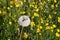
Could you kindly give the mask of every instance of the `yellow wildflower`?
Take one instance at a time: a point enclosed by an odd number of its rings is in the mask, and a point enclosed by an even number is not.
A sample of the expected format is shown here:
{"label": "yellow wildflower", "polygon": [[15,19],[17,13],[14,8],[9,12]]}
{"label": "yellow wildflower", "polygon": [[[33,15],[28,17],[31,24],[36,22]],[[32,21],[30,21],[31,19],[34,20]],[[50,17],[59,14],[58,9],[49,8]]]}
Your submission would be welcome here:
{"label": "yellow wildflower", "polygon": [[54,13],[55,14],[57,14],[56,10]]}
{"label": "yellow wildflower", "polygon": [[30,17],[33,19],[34,17],[35,16]]}
{"label": "yellow wildflower", "polygon": [[42,29],[42,26],[40,26],[40,29]]}
{"label": "yellow wildflower", "polygon": [[51,0],[46,0],[49,2]]}
{"label": "yellow wildflower", "polygon": [[21,12],[19,13],[21,14],[25,14],[25,11]]}
{"label": "yellow wildflower", "polygon": [[37,7],[35,11],[38,12],[39,10]]}
{"label": "yellow wildflower", "polygon": [[10,20],[9,22],[10,26],[12,23]]}
{"label": "yellow wildflower", "polygon": [[32,20],[31,25],[31,27],[35,26],[35,24]]}
{"label": "yellow wildflower", "polygon": [[18,3],[15,4],[17,8],[21,5]]}
{"label": "yellow wildflower", "polygon": [[60,29],[57,29],[57,32],[60,32]]}
{"label": "yellow wildflower", "polygon": [[34,5],[30,4],[30,7],[34,7]]}
{"label": "yellow wildflower", "polygon": [[41,23],[44,23],[43,19],[41,17],[40,21],[41,19]]}
{"label": "yellow wildflower", "polygon": [[50,28],[53,29],[55,28],[51,26]]}
{"label": "yellow wildflower", "polygon": [[38,13],[34,13],[34,17],[35,16],[39,17],[39,14]]}
{"label": "yellow wildflower", "polygon": [[32,2],[32,4],[35,4],[35,2]]}
{"label": "yellow wildflower", "polygon": [[15,3],[17,3],[17,0],[11,0]]}
{"label": "yellow wildflower", "polygon": [[28,38],[28,34],[26,33],[24,33],[23,37],[26,38]]}
{"label": "yellow wildflower", "polygon": [[35,8],[37,8],[37,5],[35,5]]}
{"label": "yellow wildflower", "polygon": [[9,13],[8,16],[11,17],[11,13]]}
{"label": "yellow wildflower", "polygon": [[53,30],[52,28],[51,32],[55,31]]}
{"label": "yellow wildflower", "polygon": [[52,28],[56,28],[56,25],[55,24],[51,25],[54,27]]}
{"label": "yellow wildflower", "polygon": [[60,24],[60,17],[58,17],[58,21]]}
{"label": "yellow wildflower", "polygon": [[14,6],[10,5],[11,8]]}
{"label": "yellow wildflower", "polygon": [[42,2],[45,4],[46,4],[46,1]]}
{"label": "yellow wildflower", "polygon": [[42,29],[42,26],[38,25],[36,26],[40,29]]}
{"label": "yellow wildflower", "polygon": [[6,8],[9,10],[10,10],[10,7]]}
{"label": "yellow wildflower", "polygon": [[6,11],[3,11],[3,15],[7,14],[6,13]]}
{"label": "yellow wildflower", "polygon": [[50,16],[49,14],[49,18],[52,18],[51,14]]}
{"label": "yellow wildflower", "polygon": [[23,1],[20,1],[20,5],[24,4],[23,3]]}
{"label": "yellow wildflower", "polygon": [[54,9],[54,5],[52,3],[51,8]]}
{"label": "yellow wildflower", "polygon": [[2,13],[0,9],[0,15]]}
{"label": "yellow wildflower", "polygon": [[57,31],[55,35],[57,36],[55,37],[59,37],[60,35]]}
{"label": "yellow wildflower", "polygon": [[58,4],[54,5],[57,7],[58,7]]}
{"label": "yellow wildflower", "polygon": [[40,5],[43,5],[42,1],[41,3],[40,1]]}
{"label": "yellow wildflower", "polygon": [[46,23],[45,26],[46,24],[46,26],[50,24]]}
{"label": "yellow wildflower", "polygon": [[38,29],[37,27],[37,33],[41,32],[40,31],[39,27]]}
{"label": "yellow wildflower", "polygon": [[39,35],[42,35],[40,32]]}
{"label": "yellow wildflower", "polygon": [[58,0],[54,0],[54,3],[58,2],[56,1]]}
{"label": "yellow wildflower", "polygon": [[50,26],[46,26],[46,29],[50,29]]}
{"label": "yellow wildflower", "polygon": [[10,4],[13,4],[15,2],[11,1],[10,0]]}
{"label": "yellow wildflower", "polygon": [[23,1],[26,2],[26,0]]}
{"label": "yellow wildflower", "polygon": [[19,3],[15,3],[15,4],[17,8],[21,6],[23,3],[21,0]]}

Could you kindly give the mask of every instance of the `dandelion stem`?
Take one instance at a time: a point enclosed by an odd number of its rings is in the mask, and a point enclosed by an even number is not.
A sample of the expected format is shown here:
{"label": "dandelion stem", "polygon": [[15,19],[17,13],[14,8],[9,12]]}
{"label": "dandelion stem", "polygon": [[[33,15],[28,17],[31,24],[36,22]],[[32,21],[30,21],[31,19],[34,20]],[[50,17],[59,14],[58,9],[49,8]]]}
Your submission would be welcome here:
{"label": "dandelion stem", "polygon": [[23,40],[21,39],[22,37],[23,28],[23,26],[21,31],[19,40]]}

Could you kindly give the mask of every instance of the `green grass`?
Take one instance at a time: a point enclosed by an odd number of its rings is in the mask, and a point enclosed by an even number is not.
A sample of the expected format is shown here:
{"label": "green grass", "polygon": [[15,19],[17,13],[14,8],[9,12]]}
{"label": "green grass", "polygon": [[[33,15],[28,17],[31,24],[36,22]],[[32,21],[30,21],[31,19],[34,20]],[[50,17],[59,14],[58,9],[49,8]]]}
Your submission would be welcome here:
{"label": "green grass", "polygon": [[[56,2],[53,0],[26,0],[26,3],[24,0],[20,0],[20,3],[19,1],[9,0],[0,0],[0,40],[19,40],[19,38],[22,26],[18,24],[18,20],[20,16],[25,15],[29,16],[31,21],[31,22],[35,22],[31,24],[27,27],[23,29],[22,38],[22,40],[60,40],[60,22],[58,22],[58,17],[60,17],[60,0],[56,0]],[[25,32],[27,34],[24,36],[28,35],[28,37],[27,38],[23,37],[24,35]],[[42,26],[42,29],[38,28],[41,26]],[[35,16],[34,13],[37,13]],[[59,28],[59,32],[57,31]],[[35,18],[32,18],[33,17]],[[32,25],[34,26],[31,26]],[[56,26],[53,26],[54,25]],[[37,32],[38,31],[40,32]],[[56,34],[57,33],[59,34]]]}

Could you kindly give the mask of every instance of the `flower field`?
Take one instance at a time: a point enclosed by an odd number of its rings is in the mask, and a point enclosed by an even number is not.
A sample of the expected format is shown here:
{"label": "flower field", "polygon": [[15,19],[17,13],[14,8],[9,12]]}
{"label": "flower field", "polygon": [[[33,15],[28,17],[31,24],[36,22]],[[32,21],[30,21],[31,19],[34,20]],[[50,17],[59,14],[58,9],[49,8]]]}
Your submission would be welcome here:
{"label": "flower field", "polygon": [[[60,0],[0,0],[0,40],[60,40]],[[30,25],[26,27],[23,27],[22,26],[18,24],[18,20],[20,16],[21,17],[23,15],[29,16],[30,20]],[[23,32],[22,29],[22,27],[23,28]],[[24,23],[23,25],[25,25]],[[22,35],[21,33],[22,31]],[[27,23],[28,25],[28,22]]]}

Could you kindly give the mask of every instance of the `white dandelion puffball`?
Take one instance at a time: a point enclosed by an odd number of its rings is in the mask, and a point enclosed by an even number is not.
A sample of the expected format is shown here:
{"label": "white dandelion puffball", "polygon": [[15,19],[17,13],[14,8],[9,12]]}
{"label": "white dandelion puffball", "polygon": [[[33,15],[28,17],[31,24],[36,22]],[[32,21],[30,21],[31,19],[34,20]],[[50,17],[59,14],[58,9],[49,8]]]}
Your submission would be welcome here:
{"label": "white dandelion puffball", "polygon": [[22,27],[26,27],[29,26],[30,22],[30,18],[28,16],[25,15],[21,16],[18,20],[18,24],[22,26]]}

